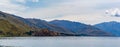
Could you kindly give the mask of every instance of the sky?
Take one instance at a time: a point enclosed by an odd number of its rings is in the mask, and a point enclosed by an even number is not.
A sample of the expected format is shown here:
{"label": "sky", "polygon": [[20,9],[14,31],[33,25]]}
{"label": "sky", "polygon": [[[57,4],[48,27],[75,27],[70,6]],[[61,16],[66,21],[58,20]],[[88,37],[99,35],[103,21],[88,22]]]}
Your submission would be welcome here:
{"label": "sky", "polygon": [[42,19],[47,21],[56,20],[68,20],[72,21],[79,22],[87,24],[91,24],[92,25],[97,24],[103,22],[115,21],[120,22],[120,18],[119,16],[115,16],[116,12],[118,14],[120,14],[120,0],[113,0],[115,1],[111,0],[0,0],[0,11],[1,11],[17,15],[18,16],[26,18],[33,18]]}

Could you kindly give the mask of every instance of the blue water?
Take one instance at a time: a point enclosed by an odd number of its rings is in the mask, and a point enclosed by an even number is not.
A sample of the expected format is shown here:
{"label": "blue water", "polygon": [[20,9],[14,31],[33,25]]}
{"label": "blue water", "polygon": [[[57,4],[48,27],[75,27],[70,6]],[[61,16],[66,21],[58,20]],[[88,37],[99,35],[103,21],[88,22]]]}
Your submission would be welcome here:
{"label": "blue water", "polygon": [[8,38],[0,38],[0,47],[3,47],[1,46],[5,47],[9,46],[14,47],[120,47],[120,38],[118,37],[10,37]]}

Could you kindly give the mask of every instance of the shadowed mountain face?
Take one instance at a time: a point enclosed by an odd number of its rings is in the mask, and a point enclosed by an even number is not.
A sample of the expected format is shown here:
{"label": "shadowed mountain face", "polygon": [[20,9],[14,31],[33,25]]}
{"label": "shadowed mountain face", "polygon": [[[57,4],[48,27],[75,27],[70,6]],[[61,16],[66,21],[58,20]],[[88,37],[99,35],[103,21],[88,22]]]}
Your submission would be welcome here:
{"label": "shadowed mountain face", "polygon": [[120,36],[120,23],[118,22],[113,21],[109,22],[106,22],[94,25],[96,26],[96,27],[101,29],[105,31],[113,34],[117,36]]}
{"label": "shadowed mountain face", "polygon": [[110,34],[99,29],[90,25],[86,25],[81,23],[69,21],[63,20],[56,20],[49,22],[49,23],[63,28],[71,31],[72,32],[74,32],[76,34],[84,34],[94,36],[107,36],[108,35],[109,37]]}
{"label": "shadowed mountain face", "polygon": [[28,25],[32,26],[30,25],[34,24],[33,25],[39,28],[46,29],[48,29],[52,31],[56,31],[62,33],[66,33],[71,34],[73,33],[68,31],[70,30],[67,30],[61,27],[53,25],[54,24],[50,24],[46,21],[38,19],[25,19],[29,21],[29,22],[33,23]]}
{"label": "shadowed mountain face", "polygon": [[30,27],[26,24],[25,24],[20,20],[14,17],[14,15],[9,14],[2,12],[0,12],[0,36],[25,36],[27,35],[23,33],[30,31],[28,30],[30,30]]}
{"label": "shadowed mountain face", "polygon": [[49,22],[43,20],[37,19],[27,19],[20,17],[10,14],[2,12],[0,12],[0,36],[110,36],[112,35],[99,29],[92,26],[83,24],[81,23],[68,21],[62,20],[57,20]]}
{"label": "shadowed mountain face", "polygon": [[[52,36],[56,36],[60,33],[52,31],[51,31],[47,29],[45,29],[39,28],[35,26],[34,25],[35,24],[33,24],[27,20],[23,18],[10,14],[2,12],[0,12],[0,36],[27,36],[31,36],[32,35],[29,35],[29,33],[32,34],[35,34],[33,35],[32,36],[37,36],[35,35],[38,34],[38,33],[35,32],[39,32],[39,34],[42,34],[41,36],[49,36],[47,35]],[[31,33],[29,32],[33,31],[34,33]],[[32,25],[34,26],[32,26],[29,25],[31,24]],[[46,32],[46,30],[47,30],[47,31]],[[40,35],[37,35],[38,36]]]}

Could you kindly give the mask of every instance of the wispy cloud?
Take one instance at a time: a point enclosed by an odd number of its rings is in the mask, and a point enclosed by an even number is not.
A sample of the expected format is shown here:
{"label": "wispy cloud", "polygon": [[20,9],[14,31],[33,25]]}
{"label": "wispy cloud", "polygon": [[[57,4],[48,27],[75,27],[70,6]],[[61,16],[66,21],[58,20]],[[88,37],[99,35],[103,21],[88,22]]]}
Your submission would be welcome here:
{"label": "wispy cloud", "polygon": [[109,16],[108,17],[105,13],[105,9],[106,10],[113,8],[120,8],[120,0],[98,0],[100,1],[96,0],[1,0],[0,5],[0,10],[2,11],[6,11],[11,13],[11,12],[15,14],[19,15],[26,18],[38,18],[48,20],[48,21],[56,19],[67,20],[82,22],[88,24],[94,24],[102,22],[110,21],[114,20],[115,21],[120,21],[118,17],[117,18]]}
{"label": "wispy cloud", "polygon": [[15,14],[16,13],[18,13],[27,9],[27,7],[19,4],[15,4],[11,2],[13,1],[9,0],[0,0],[0,11],[2,11]]}
{"label": "wispy cloud", "polygon": [[114,8],[106,10],[106,14],[110,16],[120,17],[120,9],[118,8]]}

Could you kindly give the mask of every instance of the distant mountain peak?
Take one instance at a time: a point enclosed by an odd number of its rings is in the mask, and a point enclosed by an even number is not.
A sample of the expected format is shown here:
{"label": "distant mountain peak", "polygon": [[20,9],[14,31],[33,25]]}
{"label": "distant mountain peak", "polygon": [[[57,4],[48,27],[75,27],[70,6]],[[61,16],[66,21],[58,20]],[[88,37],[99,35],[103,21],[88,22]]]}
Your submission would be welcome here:
{"label": "distant mountain peak", "polygon": [[[100,24],[120,24],[120,22],[114,21],[109,21],[111,22],[107,22],[99,23]],[[97,25],[97,24],[96,23],[96,25]]]}
{"label": "distant mountain peak", "polygon": [[97,24],[94,26],[100,29],[113,34],[117,36],[120,36],[120,22],[112,21],[108,22],[105,22]]}
{"label": "distant mountain peak", "polygon": [[108,23],[120,23],[120,22],[114,21],[112,21],[110,22]]}
{"label": "distant mountain peak", "polygon": [[49,22],[62,22],[69,23],[80,24],[84,24],[84,25],[86,24],[78,22],[66,20],[54,20]]}
{"label": "distant mountain peak", "polygon": [[112,35],[99,29],[93,26],[84,24],[82,23],[72,21],[64,20],[56,20],[49,22],[39,19],[26,19],[12,14],[1,12],[0,13],[0,20],[1,18],[0,23],[1,21],[0,26],[0,37],[2,34],[3,36],[5,31],[5,36],[6,35],[10,36],[8,35],[14,36],[18,35],[19,36],[31,34],[34,30],[34,33],[32,34],[35,34],[39,36],[40,35],[49,35],[49,34],[53,35],[51,34],[56,35],[54,34],[59,35],[59,32],[61,36],[61,34],[63,35],[67,35],[65,34],[69,35],[73,34],[71,35],[75,35],[86,36],[84,35],[91,36],[110,36]]}
{"label": "distant mountain peak", "polygon": [[72,22],[74,21],[62,20],[52,20],[55,22],[61,21],[64,22]]}
{"label": "distant mountain peak", "polygon": [[50,24],[51,24],[62,27],[66,29],[71,31],[72,32],[76,34],[80,34],[93,35],[94,36],[95,35],[99,35],[97,36],[102,35],[108,35],[109,33],[103,31],[93,26],[84,24],[82,23],[70,21],[64,20],[53,20],[55,21],[51,21]]}

